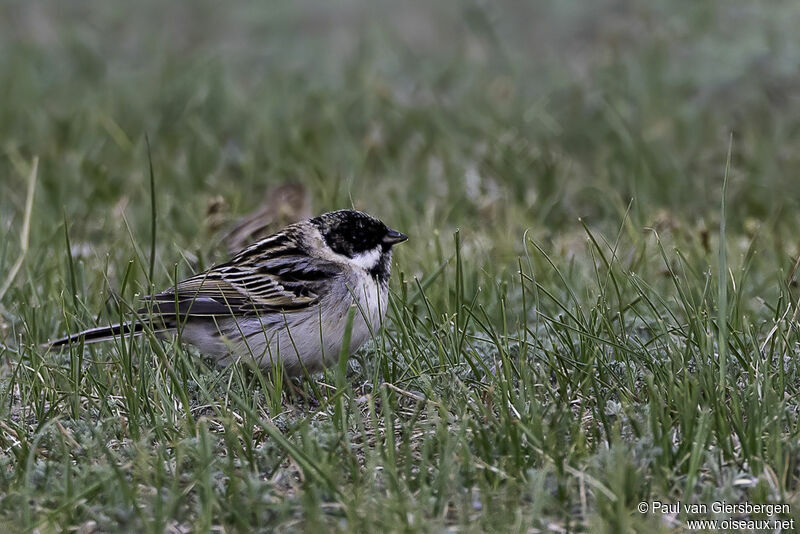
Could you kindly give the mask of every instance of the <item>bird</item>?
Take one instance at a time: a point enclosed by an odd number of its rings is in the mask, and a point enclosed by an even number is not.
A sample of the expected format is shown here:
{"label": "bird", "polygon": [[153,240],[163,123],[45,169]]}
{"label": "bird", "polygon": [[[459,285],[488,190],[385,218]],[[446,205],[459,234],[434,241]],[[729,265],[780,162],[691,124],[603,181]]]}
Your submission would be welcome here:
{"label": "bird", "polygon": [[146,323],[160,337],[176,336],[223,366],[247,358],[268,372],[280,365],[288,376],[297,377],[320,371],[338,361],[346,333],[349,308],[355,304],[348,354],[352,354],[380,328],[386,313],[393,247],[407,240],[407,235],[390,228],[377,218],[360,211],[345,209],[326,213],[286,226],[283,230],[259,240],[238,253],[230,260],[179,282],[162,292],[148,297],[137,315],[146,319],[93,328],[52,341],[49,346],[57,350],[80,343],[95,343],[127,335],[140,335],[148,330]]}

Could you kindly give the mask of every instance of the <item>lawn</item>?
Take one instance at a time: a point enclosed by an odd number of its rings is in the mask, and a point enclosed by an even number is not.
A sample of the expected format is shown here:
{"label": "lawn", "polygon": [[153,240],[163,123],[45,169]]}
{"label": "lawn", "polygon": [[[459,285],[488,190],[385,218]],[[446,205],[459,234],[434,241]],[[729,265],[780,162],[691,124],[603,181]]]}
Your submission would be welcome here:
{"label": "lawn", "polygon": [[[793,2],[492,2],[354,1],[282,3],[84,2],[45,1],[0,3],[0,532],[506,531],[519,532],[670,532],[691,530],[691,519],[800,520],[800,331],[800,236],[800,43],[800,6]],[[130,317],[142,297],[227,258],[224,231],[264,203],[269,190],[296,183],[314,214],[350,206],[370,213],[411,237],[396,249],[386,325],[348,363],[302,382],[296,394],[244,363],[222,368],[187,346],[146,336],[55,353],[41,344],[69,332]],[[746,511],[712,508],[722,502],[752,507]],[[678,514],[655,503],[680,503]]]}

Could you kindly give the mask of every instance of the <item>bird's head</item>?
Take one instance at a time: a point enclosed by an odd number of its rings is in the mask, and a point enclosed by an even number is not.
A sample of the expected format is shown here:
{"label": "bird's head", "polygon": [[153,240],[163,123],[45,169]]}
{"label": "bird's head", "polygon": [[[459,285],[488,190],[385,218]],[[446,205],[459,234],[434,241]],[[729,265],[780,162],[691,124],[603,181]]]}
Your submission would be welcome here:
{"label": "bird's head", "polygon": [[366,270],[373,276],[383,281],[388,280],[391,263],[392,247],[408,239],[406,235],[388,227],[381,221],[365,213],[354,210],[339,210],[317,216],[309,221],[320,231],[326,245],[336,254],[343,257],[356,267]]}

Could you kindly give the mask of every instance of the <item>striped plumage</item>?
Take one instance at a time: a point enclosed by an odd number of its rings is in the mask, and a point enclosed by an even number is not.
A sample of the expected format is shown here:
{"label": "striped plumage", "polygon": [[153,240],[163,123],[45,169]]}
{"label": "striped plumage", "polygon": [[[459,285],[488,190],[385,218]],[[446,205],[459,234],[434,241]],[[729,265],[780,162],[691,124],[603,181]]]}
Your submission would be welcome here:
{"label": "striped plumage", "polygon": [[[355,302],[359,310],[353,324],[350,351],[355,351],[379,327],[385,314],[393,245],[405,240],[406,236],[387,227],[380,221],[364,213],[352,210],[339,210],[291,225],[280,232],[259,241],[237,254],[231,261],[189,278],[150,298],[140,314],[154,314],[153,324],[162,335],[180,330],[182,339],[224,364],[239,358],[252,358],[265,370],[281,363],[289,374],[297,375],[318,370],[338,358],[349,306]],[[53,342],[51,346],[60,347],[81,340],[91,343],[128,333],[142,333],[141,323],[94,328]]]}

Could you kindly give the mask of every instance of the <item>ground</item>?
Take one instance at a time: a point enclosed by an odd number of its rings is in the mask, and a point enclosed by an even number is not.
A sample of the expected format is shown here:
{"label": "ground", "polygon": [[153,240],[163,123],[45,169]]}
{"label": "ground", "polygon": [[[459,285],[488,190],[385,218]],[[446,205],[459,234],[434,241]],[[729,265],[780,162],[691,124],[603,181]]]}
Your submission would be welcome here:
{"label": "ground", "polygon": [[[0,526],[3,532],[405,531],[682,531],[696,518],[800,519],[800,450],[797,270],[800,256],[798,75],[800,7],[792,2],[530,2],[333,2],[263,3],[59,2],[3,2],[0,11]],[[225,232],[238,218],[263,206],[268,190],[292,183],[314,213],[351,206],[370,212],[411,237],[396,250],[386,326],[344,366],[303,382],[298,394],[243,364],[221,368],[179,344],[144,338],[58,354],[41,347],[50,338],[128,316],[140,297],[226,258]],[[656,510],[656,503],[786,505],[770,512]]]}

